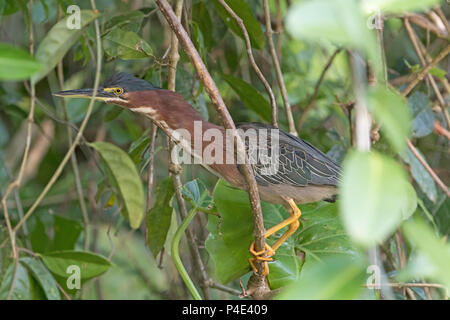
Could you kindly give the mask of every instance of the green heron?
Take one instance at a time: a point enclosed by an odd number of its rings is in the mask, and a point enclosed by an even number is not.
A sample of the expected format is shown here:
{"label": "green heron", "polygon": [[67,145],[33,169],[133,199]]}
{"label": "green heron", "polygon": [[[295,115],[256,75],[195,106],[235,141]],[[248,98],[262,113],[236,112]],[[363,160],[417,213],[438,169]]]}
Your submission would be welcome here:
{"label": "green heron", "polygon": [[[267,263],[284,241],[298,229],[301,212],[297,205],[324,200],[333,202],[336,198],[338,181],[340,176],[340,166],[315,147],[302,139],[268,125],[257,123],[242,123],[235,126],[245,132],[251,129],[258,129],[278,130],[277,145],[271,144],[272,140],[268,142],[269,147],[278,151],[278,155],[276,159],[276,172],[268,172],[265,164],[257,163],[251,165],[253,169],[261,199],[265,201],[285,206],[291,216],[265,232],[265,239],[288,225],[287,231],[271,246],[266,244],[264,249],[258,252],[252,243],[249,250],[253,257],[249,261],[255,273],[258,272],[253,261],[258,260],[264,264],[263,276],[269,272]],[[149,118],[177,143],[195,157],[200,158],[200,164],[235,187],[246,190],[246,184],[238,164],[221,161],[211,162],[204,161],[203,153],[196,151],[194,139],[189,138],[185,135],[175,134],[180,129],[191,134],[196,132],[196,126],[200,125],[202,134],[211,129],[225,133],[225,128],[204,120],[200,114],[187,102],[181,94],[153,86],[148,82],[126,73],[118,73],[107,79],[97,90],[96,99],[108,103],[118,105]],[[56,96],[75,98],[91,98],[94,89],[79,89],[57,92]],[[212,143],[226,154],[235,151],[229,149],[223,139],[215,139]],[[200,146],[202,150],[206,150],[210,144],[203,141]],[[246,139],[245,143],[248,153],[249,145]]]}

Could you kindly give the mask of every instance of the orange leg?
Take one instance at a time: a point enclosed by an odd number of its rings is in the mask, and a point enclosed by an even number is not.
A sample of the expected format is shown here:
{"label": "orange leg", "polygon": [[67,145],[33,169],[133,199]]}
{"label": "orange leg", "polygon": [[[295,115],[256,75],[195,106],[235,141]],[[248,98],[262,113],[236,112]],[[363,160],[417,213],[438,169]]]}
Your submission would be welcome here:
{"label": "orange leg", "polygon": [[268,274],[269,270],[267,262],[274,260],[270,257],[274,255],[276,250],[297,230],[299,226],[299,221],[297,220],[301,217],[301,212],[293,200],[289,198],[290,199],[286,199],[290,206],[292,210],[290,210],[290,217],[282,222],[278,224],[267,230],[265,234],[265,238],[267,238],[283,228],[289,226],[288,230],[277,240],[273,246],[269,246],[268,244],[265,244],[265,249],[260,251],[255,251],[254,246],[254,241],[251,245],[249,251],[254,257],[249,259],[249,262],[253,269],[256,274],[258,271],[254,263],[255,260],[259,261],[264,262],[264,272],[260,275],[264,276]]}

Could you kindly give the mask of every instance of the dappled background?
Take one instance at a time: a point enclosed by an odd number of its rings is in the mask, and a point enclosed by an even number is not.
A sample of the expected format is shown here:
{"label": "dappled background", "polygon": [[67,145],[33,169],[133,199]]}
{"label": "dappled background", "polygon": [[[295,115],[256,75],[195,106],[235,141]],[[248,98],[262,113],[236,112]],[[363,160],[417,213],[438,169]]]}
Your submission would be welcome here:
{"label": "dappled background", "polygon": [[[186,299],[192,297],[172,259],[179,256],[202,298],[235,299],[250,276],[248,247],[253,240],[253,222],[247,193],[234,189],[199,166],[184,165],[180,174],[186,211],[195,215],[189,227],[191,239],[182,236],[178,250],[175,233],[182,220],[169,166],[169,147],[165,134],[154,128],[149,119],[114,106],[96,102],[83,133],[77,138],[89,108],[90,100],[57,98],[51,95],[55,91],[93,87],[98,65],[97,36],[101,42],[101,82],[113,73],[125,71],[167,89],[171,58],[171,30],[154,1],[128,1],[0,0],[0,193],[2,201],[0,220],[0,299]],[[345,166],[339,202],[301,205],[302,214],[300,229],[279,250],[270,266],[270,289],[283,288],[280,298],[353,298],[440,299],[448,297],[450,255],[446,238],[449,232],[450,134],[448,67],[449,8],[445,1],[268,0],[273,51],[267,37],[267,22],[262,1],[226,0],[228,4],[243,21],[252,47],[247,49],[241,29],[218,1],[184,0],[181,20],[218,87],[235,122],[250,121],[273,123],[269,94],[251,66],[248,49],[273,90],[278,108],[278,126],[299,135]],[[181,45],[176,70],[176,90],[208,120],[221,125],[221,120]],[[356,151],[356,106],[366,106],[374,118],[370,132],[373,154]],[[262,203],[266,229],[289,215],[283,207]],[[81,30],[67,30],[68,6],[76,3],[81,9]],[[67,288],[67,265],[81,265],[81,290]],[[390,285],[373,291],[370,265],[377,265]],[[277,78],[273,55],[280,63],[283,85]],[[357,77],[358,63],[364,71],[363,82]],[[79,145],[67,156],[79,138]],[[281,85],[288,93],[283,97]]]}

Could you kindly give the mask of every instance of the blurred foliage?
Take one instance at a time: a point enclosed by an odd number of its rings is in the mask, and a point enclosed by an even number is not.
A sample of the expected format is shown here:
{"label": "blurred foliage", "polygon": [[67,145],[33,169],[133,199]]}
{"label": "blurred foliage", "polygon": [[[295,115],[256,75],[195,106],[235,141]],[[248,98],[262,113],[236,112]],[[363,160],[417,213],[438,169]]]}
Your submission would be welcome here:
{"label": "blurred foliage", "polygon": [[[448,30],[435,23],[439,16],[429,9],[437,5],[448,15],[448,4],[438,0],[411,1],[407,0],[299,0],[279,2],[284,32],[273,34],[296,125],[301,137],[344,164],[339,202],[299,205],[302,213],[299,230],[280,247],[270,265],[269,283],[272,289],[283,288],[278,299],[380,299],[379,292],[364,287],[371,278],[369,251],[377,244],[387,280],[393,283],[435,282],[449,288],[448,268],[450,261],[447,237],[450,230],[450,200],[405,143],[408,137],[446,185],[450,184],[450,143],[445,136],[436,134],[436,121],[444,128],[449,129],[430,81],[425,77],[406,98],[400,94],[423,67],[402,22],[404,13],[415,12],[440,31],[412,24],[421,46],[431,58],[436,57],[448,43]],[[152,151],[148,119],[116,107],[96,102],[81,144],[75,151],[79,178],[70,162],[42,202],[17,234],[18,261],[14,261],[3,209],[0,216],[0,299],[74,299],[185,299],[190,297],[171,258],[171,243],[180,222],[179,211],[168,169],[168,153],[165,135],[159,131]],[[99,13],[91,11],[90,1],[50,0],[33,1],[19,0],[0,0],[0,197],[18,174],[27,138],[27,117],[30,110],[30,84],[36,87],[36,103],[33,118],[30,155],[20,188],[10,194],[5,203],[13,226],[18,223],[42,191],[66,153],[69,145],[67,127],[75,136],[90,101],[74,99],[63,102],[52,96],[53,91],[93,87],[96,63],[95,18],[99,22],[103,57],[102,80],[116,72],[126,71],[163,88],[167,87],[168,60],[171,32],[152,0],[130,1],[95,0]],[[199,212],[191,224],[207,273],[214,281],[239,290],[239,277],[248,282],[250,271],[248,248],[253,240],[253,222],[247,194],[232,187],[198,166],[185,166],[180,177],[186,184],[182,191],[189,208]],[[251,68],[240,28],[217,1],[194,0],[185,2],[183,23],[217,85],[235,122],[256,121],[271,123],[271,112],[267,93]],[[248,32],[256,61],[274,90],[279,107],[279,125],[287,130],[286,115],[267,44],[262,1],[227,0],[228,5],[242,18]],[[357,50],[370,65],[373,81],[362,95],[381,133],[369,153],[352,150],[354,135],[353,103],[355,98],[351,58]],[[209,121],[220,124],[220,119],[186,55],[181,49],[175,88]],[[448,107],[448,57],[430,70]],[[413,296],[420,299],[446,297],[446,290],[415,288],[406,296],[401,287],[394,287],[392,292],[397,300]],[[262,202],[265,226],[269,228],[288,217],[286,208]],[[179,253],[189,274],[198,287],[202,280],[186,242],[182,237]],[[327,70],[305,122],[300,128],[298,123],[332,54],[338,48],[342,48]],[[70,16],[66,8],[75,3],[81,8],[81,29],[69,30],[66,23]],[[81,290],[66,288],[71,264],[81,266]],[[81,185],[88,210],[89,221],[84,220],[76,188],[77,182]],[[381,42],[374,28],[378,12],[386,13]],[[149,165],[153,161],[154,179],[146,214]],[[276,1],[269,1],[274,31],[278,30]],[[210,288],[210,298],[233,298],[230,294]],[[33,29],[34,51],[30,54],[30,25]],[[268,239],[270,245],[279,237],[278,233]]]}

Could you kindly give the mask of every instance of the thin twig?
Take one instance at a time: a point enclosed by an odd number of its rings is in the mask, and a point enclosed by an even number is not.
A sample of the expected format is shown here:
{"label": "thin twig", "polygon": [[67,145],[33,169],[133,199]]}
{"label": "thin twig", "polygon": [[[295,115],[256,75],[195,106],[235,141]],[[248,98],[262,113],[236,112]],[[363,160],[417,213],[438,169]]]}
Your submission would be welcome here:
{"label": "thin twig", "polygon": [[323,80],[326,73],[332,64],[332,63],[337,55],[341,50],[342,49],[338,48],[333,53],[328,60],[315,86],[314,91],[310,99],[299,120],[298,125],[301,128],[306,119],[306,117],[308,113],[313,107],[319,91],[320,86]]}
{"label": "thin twig", "polygon": [[[96,35],[97,49],[97,64],[93,92],[85,117],[81,125],[78,133],[75,138],[73,143],[69,149],[48,183],[33,204],[28,210],[24,217],[20,220],[13,230],[15,233],[22,226],[35,210],[59,177],[75,149],[78,145],[88,121],[92,112],[95,100],[96,93],[99,86],[102,62],[102,54],[100,34],[99,25],[96,18],[94,21]],[[94,0],[91,0],[91,5],[95,13],[96,11]]]}
{"label": "thin twig", "polygon": [[208,283],[209,287],[217,289],[230,294],[233,295],[238,296],[242,293],[240,291],[226,286],[221,284],[217,283],[210,279]]}
{"label": "thin twig", "polygon": [[[205,270],[198,247],[196,244],[192,230],[187,225],[186,230],[186,235],[192,259],[198,269],[201,280],[200,286],[201,286],[205,299],[209,300],[210,298],[209,288],[206,284],[208,277]],[[172,150],[176,145],[170,140],[169,155],[169,169],[172,175],[176,198],[178,203],[181,219],[184,220],[188,215],[185,201],[182,196],[182,184],[180,176],[181,167],[173,163],[171,158]],[[178,39],[175,33],[172,32],[170,52],[169,53],[170,68],[168,70],[168,90],[175,91],[177,65],[180,57],[178,50]],[[181,24],[181,19],[184,0],[177,0],[175,7],[175,14],[178,20]]]}
{"label": "thin twig", "polygon": [[269,96],[272,109],[272,125],[278,129],[278,109],[275,97],[271,88],[255,61],[252,50],[251,42],[247,31],[243,21],[224,0],[218,0],[218,1],[236,22],[241,30],[243,34],[244,38],[248,56],[251,64],[255,72],[260,80],[263,84]]}
{"label": "thin twig", "polygon": [[[245,152],[245,148],[243,143],[239,136],[236,132],[236,128],[233,121],[214,81],[208,71],[191,40],[186,32],[176,17],[172,9],[166,0],[154,0],[165,17],[172,29],[176,34],[186,53],[190,59],[211,100],[215,106],[220,115],[225,128],[233,130],[236,146],[237,153]],[[264,249],[265,245],[265,241],[264,237],[265,231],[262,214],[258,189],[254,175],[248,161],[242,166],[242,171],[247,185],[254,222],[255,250],[259,251]],[[262,272],[263,268],[263,263],[257,263],[258,271]],[[264,279],[266,277],[255,276]]]}
{"label": "thin twig", "polygon": [[445,137],[449,140],[450,140],[450,131],[449,131],[441,126],[441,124],[436,119],[435,123],[434,130],[436,133]]}
{"label": "thin twig", "polygon": [[298,136],[293,117],[291,107],[289,100],[281,69],[278,56],[274,46],[273,37],[273,33],[271,24],[270,11],[268,0],[264,0],[265,19],[266,27],[266,33],[268,41],[270,53],[272,58],[273,65],[275,66],[275,70],[279,87],[280,87],[281,94],[285,108],[286,116],[288,122],[289,132],[294,135]]}
{"label": "thin twig", "polygon": [[435,66],[435,65],[449,54],[450,50],[450,44],[445,49],[441,51],[437,57],[427,64],[427,63],[422,53],[420,42],[417,36],[411,26],[407,18],[403,20],[405,27],[410,38],[414,48],[420,60],[424,70],[421,70],[402,93],[406,97],[417,84],[426,76],[427,76],[439,101],[442,111],[444,114],[448,127],[450,128],[450,116],[447,109],[447,105],[440,92],[435,80],[431,74],[429,74],[429,70]]}
{"label": "thin twig", "polygon": [[[75,184],[81,211],[82,213],[84,228],[84,250],[88,250],[89,238],[89,218],[86,204],[84,196],[76,154],[72,152],[71,158],[71,162],[75,180]],[[58,79],[60,90],[64,90],[64,76],[62,60],[57,64],[57,71]],[[67,106],[66,102],[63,98],[62,101],[65,121],[70,124],[70,121],[67,110]],[[73,141],[72,131],[70,126],[66,126],[68,138],[68,143],[71,147]]]}
{"label": "thin twig", "polygon": [[[9,184],[1,201],[3,209],[11,244],[13,257],[15,264],[10,288],[8,293],[7,300],[11,298],[17,274],[19,256],[16,247],[16,236],[17,230],[13,229],[10,220],[6,203],[7,198],[11,192],[20,187],[23,175],[28,159],[29,152],[31,144],[31,140],[32,128],[34,121],[35,97],[35,87],[34,83],[31,83],[30,88],[31,88],[30,103],[30,110],[27,119],[27,126],[26,143],[23,157],[17,177],[13,182]],[[31,55],[34,56],[34,34],[32,16],[33,0],[29,0],[29,50]]]}
{"label": "thin twig", "polygon": [[408,146],[415,156],[421,163],[432,177],[434,181],[435,181],[448,197],[450,197],[450,192],[448,188],[442,181],[428,164],[415,147],[409,139],[407,139],[407,142]]}

